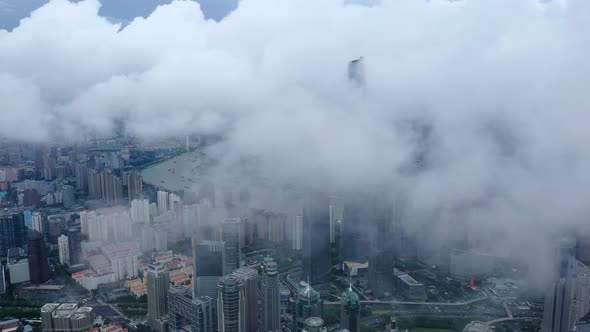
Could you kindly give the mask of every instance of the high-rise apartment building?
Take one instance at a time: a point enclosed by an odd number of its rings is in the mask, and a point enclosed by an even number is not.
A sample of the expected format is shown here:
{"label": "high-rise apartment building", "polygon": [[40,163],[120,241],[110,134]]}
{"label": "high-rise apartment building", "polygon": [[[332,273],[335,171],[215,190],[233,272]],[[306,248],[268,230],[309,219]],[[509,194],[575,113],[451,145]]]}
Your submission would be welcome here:
{"label": "high-rise apartment building", "polygon": [[128,191],[128,198],[131,203],[135,199],[141,198],[143,191],[143,177],[137,172],[133,171],[125,174]]}
{"label": "high-rise apartment building", "polygon": [[168,205],[168,196],[169,196],[168,192],[164,191],[158,191],[157,194],[157,200],[158,210],[160,215],[165,213],[169,210]]}
{"label": "high-rise apartment building", "polygon": [[148,267],[147,279],[148,297],[148,323],[151,328],[158,332],[166,332],[166,321],[163,319],[167,312],[168,301],[167,300],[169,285],[169,279],[168,272],[165,266],[160,264],[150,264]]}
{"label": "high-rise apartment building", "polygon": [[39,232],[43,234],[44,230],[43,223],[43,216],[40,211],[36,211],[32,213],[32,229]]}
{"label": "high-rise apartment building", "polygon": [[150,219],[149,206],[149,200],[145,199],[133,199],[131,202],[131,210],[130,208],[131,219],[133,223],[143,223],[141,224],[149,223]]}
{"label": "high-rise apartment building", "polygon": [[193,259],[195,267],[193,286],[194,297],[199,296],[208,296],[215,299],[217,296],[217,287],[219,279],[223,276],[224,256],[224,242],[216,241],[202,241],[193,246]]}
{"label": "high-rise apartment building", "polygon": [[271,259],[265,259],[263,266],[262,287],[261,285],[262,297],[262,322],[261,331],[266,332],[281,332],[280,315],[280,289],[278,271],[278,265]]}
{"label": "high-rise apartment building", "polygon": [[69,240],[67,236],[66,235],[62,235],[58,237],[58,246],[59,258],[60,264],[65,265],[70,265],[70,251]]}
{"label": "high-rise apartment building", "polygon": [[241,229],[242,225],[239,218],[228,218],[222,221],[222,240],[225,244],[225,257],[223,275],[227,275],[236,269],[240,267],[241,245]]}
{"label": "high-rise apartment building", "polygon": [[218,287],[217,305],[218,327],[218,332],[247,332],[246,327],[246,307],[245,290],[243,280],[232,274],[225,276],[219,280]]}

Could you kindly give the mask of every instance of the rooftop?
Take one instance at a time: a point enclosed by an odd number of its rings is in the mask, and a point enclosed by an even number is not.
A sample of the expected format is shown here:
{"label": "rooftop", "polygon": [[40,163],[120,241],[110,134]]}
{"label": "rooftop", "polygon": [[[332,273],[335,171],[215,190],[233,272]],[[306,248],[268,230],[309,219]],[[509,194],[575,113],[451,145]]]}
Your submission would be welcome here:
{"label": "rooftop", "polygon": [[399,275],[398,278],[403,281],[406,285],[411,286],[421,286],[422,284],[416,281],[414,278],[407,274],[403,274],[405,275]]}

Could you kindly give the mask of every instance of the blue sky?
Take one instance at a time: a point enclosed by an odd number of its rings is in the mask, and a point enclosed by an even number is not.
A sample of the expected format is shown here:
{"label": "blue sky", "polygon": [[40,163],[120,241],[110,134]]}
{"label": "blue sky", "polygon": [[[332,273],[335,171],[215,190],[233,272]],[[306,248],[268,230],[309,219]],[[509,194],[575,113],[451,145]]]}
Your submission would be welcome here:
{"label": "blue sky", "polygon": [[[173,0],[99,0],[103,5],[100,11],[101,15],[119,20],[126,21],[138,16],[145,16],[152,12],[155,7],[161,4],[166,4]],[[0,29],[6,29],[10,30],[17,26],[21,19],[28,16],[32,11],[46,3],[49,0],[0,0]],[[236,8],[238,0],[196,0],[200,3],[206,17],[218,20],[222,18],[232,10]]]}

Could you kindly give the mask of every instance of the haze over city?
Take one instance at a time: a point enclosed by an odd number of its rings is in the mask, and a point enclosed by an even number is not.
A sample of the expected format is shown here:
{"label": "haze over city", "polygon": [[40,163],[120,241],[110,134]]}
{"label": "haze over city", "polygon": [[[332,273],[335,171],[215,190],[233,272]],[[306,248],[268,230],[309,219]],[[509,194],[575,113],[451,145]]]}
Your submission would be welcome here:
{"label": "haze over city", "polygon": [[[221,315],[216,291],[223,292],[228,274],[247,284],[252,271],[231,271],[253,266],[266,287],[291,288],[291,297],[313,285],[326,303],[361,302],[364,311],[358,328],[382,330],[402,319],[400,330],[434,327],[405,322],[403,317],[430,317],[420,311],[440,303],[479,304],[480,316],[461,316],[466,322],[452,322],[449,330],[489,329],[561,331],[584,330],[590,302],[581,295],[590,288],[590,281],[572,281],[590,262],[590,167],[588,109],[590,5],[589,1],[435,0],[428,1],[258,0],[222,1],[0,0],[0,206],[12,216],[38,213],[44,222],[59,214],[62,231],[51,236],[29,223],[21,240],[1,240],[0,253],[21,246],[32,262],[30,241],[44,240],[38,247],[49,252],[74,226],[81,237],[76,264],[48,260],[51,273],[58,264],[71,279],[77,271],[71,266],[86,265],[96,278],[109,274],[106,284],[134,279],[141,272],[163,275],[155,257],[168,252],[185,268],[186,259],[193,260],[184,289],[167,296],[211,296],[214,314]],[[309,331],[298,309],[287,308],[278,317],[240,323],[235,331]],[[223,273],[216,275],[212,294],[197,287],[198,258],[219,248],[207,241],[224,242]],[[113,320],[132,329],[144,323],[153,329],[178,330],[171,322],[173,306],[155,315],[148,297],[147,322]],[[97,268],[100,254],[112,266],[117,241],[135,255],[124,269],[105,272]],[[278,265],[261,262],[249,264],[250,255],[267,249]],[[429,279],[457,281],[457,297],[437,283]],[[413,283],[403,275],[424,287],[424,296],[404,289]],[[324,325],[328,330],[355,329],[342,322]],[[60,284],[62,275],[35,283],[29,269],[32,284]],[[554,318],[559,300],[570,318]],[[383,309],[393,317],[371,323]],[[509,310],[510,306],[530,308],[520,316]],[[16,298],[24,284],[16,283],[15,291],[4,292]],[[96,217],[98,227],[85,229],[84,223]],[[519,294],[499,296],[504,285]],[[388,289],[375,274],[386,273]],[[335,298],[325,297],[331,287],[339,291]],[[431,315],[455,319],[454,312]],[[395,308],[397,302],[421,308]],[[81,287],[91,292],[94,288],[77,280]],[[304,318],[331,316],[322,312]],[[562,293],[557,301],[547,295]],[[506,318],[506,325],[493,325]]]}

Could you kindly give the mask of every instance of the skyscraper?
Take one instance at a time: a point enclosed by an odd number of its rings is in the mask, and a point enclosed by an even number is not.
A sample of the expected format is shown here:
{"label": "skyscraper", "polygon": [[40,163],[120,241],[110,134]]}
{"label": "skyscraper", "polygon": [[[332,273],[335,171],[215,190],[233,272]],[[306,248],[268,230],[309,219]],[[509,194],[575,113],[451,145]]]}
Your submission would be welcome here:
{"label": "skyscraper", "polygon": [[222,240],[225,244],[225,258],[223,271],[223,275],[227,275],[236,269],[240,267],[241,245],[241,222],[239,218],[226,218],[222,223]]}
{"label": "skyscraper", "polygon": [[341,260],[346,261],[362,263],[367,262],[369,258],[370,252],[369,248],[371,243],[370,234],[370,224],[372,217],[372,212],[367,200],[361,199],[349,199],[344,206],[340,255]]}
{"label": "skyscraper", "polygon": [[62,235],[58,237],[58,242],[59,260],[62,265],[70,265],[70,250],[68,237],[66,235]]}
{"label": "skyscraper", "polygon": [[67,229],[67,235],[69,247],[69,257],[70,265],[75,265],[80,264],[81,248],[82,237],[79,227],[71,227]]}
{"label": "skyscraper", "polygon": [[387,251],[380,251],[372,254],[369,260],[368,277],[369,287],[373,292],[374,296],[379,298],[384,297],[386,293],[393,294],[395,277],[394,276],[394,254],[392,250]]}
{"label": "skyscraper", "polygon": [[330,226],[329,203],[327,196],[315,193],[310,193],[305,199],[303,213],[303,257],[304,277],[309,279],[312,284],[324,282],[328,279],[332,268],[331,263]]}
{"label": "skyscraper", "polygon": [[246,309],[245,290],[243,280],[232,274],[220,278],[218,285],[217,309],[218,321],[218,332],[247,332],[246,327]]}
{"label": "skyscraper", "polygon": [[340,327],[347,330],[351,332],[360,332],[360,303],[358,295],[350,287],[342,293],[341,300],[341,320]]}
{"label": "skyscraper", "polygon": [[393,249],[392,232],[392,203],[383,195],[370,194],[366,195],[356,193],[347,199],[344,206],[341,237],[341,250],[340,255],[342,260],[362,263],[367,262],[372,254]]}
{"label": "skyscraper", "polygon": [[148,267],[147,281],[148,295],[148,322],[150,327],[158,332],[166,332],[166,323],[163,319],[167,312],[167,307],[168,303],[167,299],[169,286],[169,282],[168,271],[164,265],[156,264],[150,264]]}
{"label": "skyscraper", "polygon": [[47,256],[47,252],[42,234],[36,231],[30,231],[28,237],[28,257],[30,278],[31,284],[41,284],[46,282],[49,278],[49,270]]}
{"label": "skyscraper", "polygon": [[234,271],[233,274],[243,280],[245,291],[246,311],[245,316],[246,331],[258,331],[259,325],[258,318],[259,314],[258,301],[259,296],[258,291],[258,274],[257,270],[244,266]]}
{"label": "skyscraper", "polygon": [[20,210],[0,210],[0,256],[6,256],[8,249],[18,247],[24,247],[26,234],[26,229],[23,212]]}
{"label": "skyscraper", "polygon": [[193,247],[193,258],[195,269],[193,284],[193,296],[208,296],[215,299],[217,296],[217,286],[219,279],[223,276],[224,256],[224,242],[216,241],[201,241]]}
{"label": "skyscraper", "polygon": [[565,286],[565,279],[562,278],[552,285],[547,292],[545,297],[542,326],[542,332],[561,332],[561,327],[567,319],[567,315],[564,315],[565,300],[564,296]]}
{"label": "skyscraper", "polygon": [[262,332],[281,332],[280,315],[280,291],[278,275],[278,265],[271,259],[265,259],[263,267],[262,288]]}

